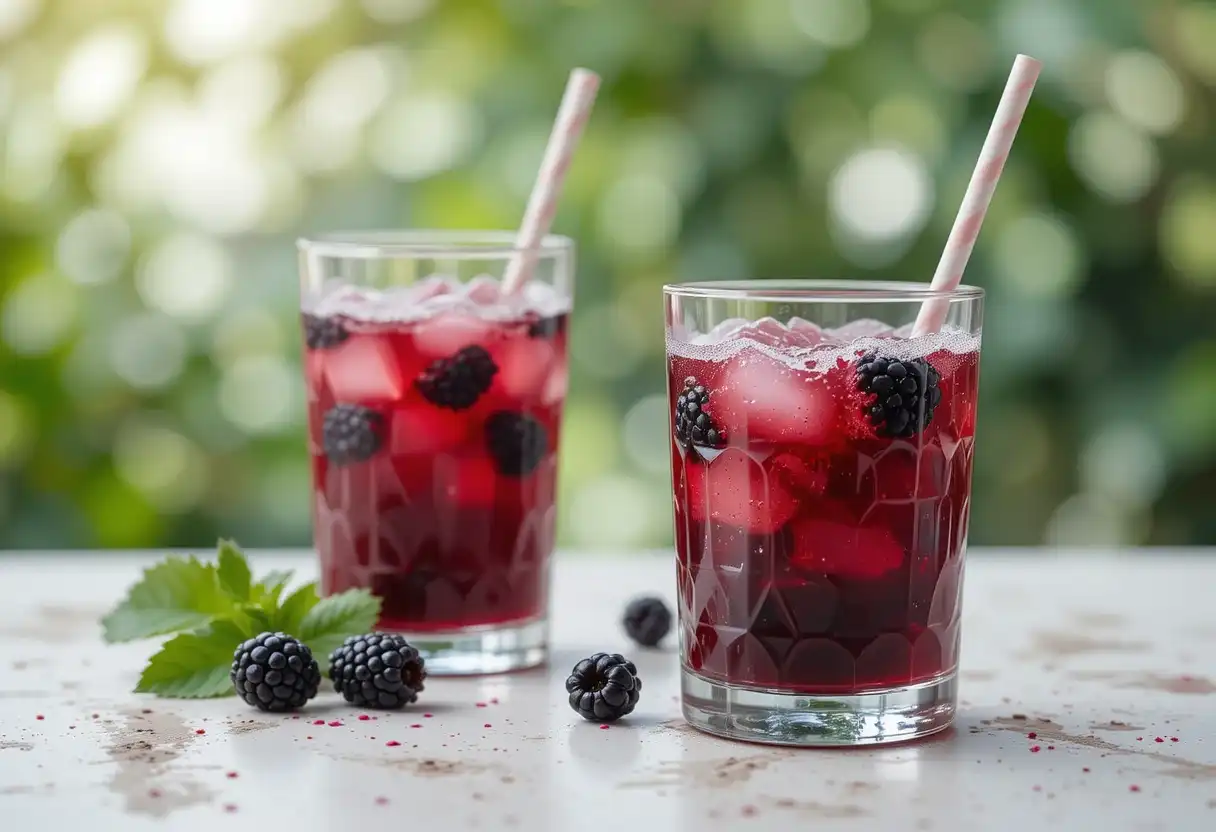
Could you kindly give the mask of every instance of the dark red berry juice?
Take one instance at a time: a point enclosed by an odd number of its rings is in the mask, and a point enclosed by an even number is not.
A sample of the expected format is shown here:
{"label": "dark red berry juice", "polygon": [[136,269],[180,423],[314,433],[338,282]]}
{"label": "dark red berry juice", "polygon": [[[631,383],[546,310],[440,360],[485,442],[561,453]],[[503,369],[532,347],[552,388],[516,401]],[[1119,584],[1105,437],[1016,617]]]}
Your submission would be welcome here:
{"label": "dark red berry juice", "polygon": [[683,662],[687,669],[714,682],[800,693],[849,694],[935,681],[955,672],[959,649],[960,596],[968,518],[978,375],[978,339],[958,333],[915,342],[888,337],[841,344],[780,343],[761,329],[711,346],[669,345],[669,390],[673,406],[672,460]]}
{"label": "dark red berry juice", "polygon": [[525,309],[516,314],[483,314],[476,308],[441,307],[435,313],[400,321],[355,302],[336,304],[342,314],[304,314],[310,449],[314,481],[314,532],[322,569],[322,590],[328,594],[354,587],[368,587],[383,600],[380,628],[419,633],[441,633],[473,627],[527,622],[544,616],[555,521],[554,497],[560,416],[566,389],[566,313],[548,314]]}

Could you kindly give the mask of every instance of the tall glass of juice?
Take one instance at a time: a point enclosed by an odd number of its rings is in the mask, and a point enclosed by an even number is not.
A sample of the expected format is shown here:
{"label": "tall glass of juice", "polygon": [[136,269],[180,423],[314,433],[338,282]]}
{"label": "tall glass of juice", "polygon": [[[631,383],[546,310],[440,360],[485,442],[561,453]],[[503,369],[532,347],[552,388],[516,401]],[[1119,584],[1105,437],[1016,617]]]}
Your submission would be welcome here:
{"label": "tall glass of juice", "polygon": [[[855,745],[912,739],[945,729],[954,718],[960,635],[960,604],[968,524],[981,333],[982,291],[968,286],[941,293],[920,284],[798,281],[686,283],[665,287],[665,300],[684,715],[697,728],[737,739],[797,745]],[[927,300],[949,306],[943,328],[933,334],[913,336],[913,321]]]}
{"label": "tall glass of juice", "polygon": [[[312,472],[314,533],[324,594],[362,586],[382,599],[380,629],[402,633],[424,653],[430,674],[498,673],[537,665],[546,659],[549,567],[554,537],[554,493],[561,412],[567,387],[566,341],[573,286],[573,243],[565,237],[547,236],[536,251],[516,251],[513,232],[406,232],[336,234],[301,241],[302,318]],[[501,279],[512,259],[527,255],[530,279],[515,291],[505,291]]]}

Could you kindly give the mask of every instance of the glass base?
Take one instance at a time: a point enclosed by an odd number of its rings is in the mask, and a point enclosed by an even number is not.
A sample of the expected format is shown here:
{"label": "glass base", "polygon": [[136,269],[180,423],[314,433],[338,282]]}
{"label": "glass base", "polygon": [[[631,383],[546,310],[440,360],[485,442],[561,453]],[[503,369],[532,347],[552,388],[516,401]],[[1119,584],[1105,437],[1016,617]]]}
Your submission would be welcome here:
{"label": "glass base", "polygon": [[393,630],[405,637],[410,644],[419,650],[425,660],[428,676],[480,675],[504,673],[543,665],[548,659],[548,626],[546,618],[521,623],[485,626],[444,633],[417,633],[401,630]]}
{"label": "glass base", "polygon": [[684,718],[697,729],[731,739],[772,744],[800,746],[853,746],[901,742],[921,738],[946,729],[952,723],[956,709],[957,687],[955,673],[929,683],[851,695],[810,695],[733,686],[707,680],[684,669],[682,673],[682,705]]}

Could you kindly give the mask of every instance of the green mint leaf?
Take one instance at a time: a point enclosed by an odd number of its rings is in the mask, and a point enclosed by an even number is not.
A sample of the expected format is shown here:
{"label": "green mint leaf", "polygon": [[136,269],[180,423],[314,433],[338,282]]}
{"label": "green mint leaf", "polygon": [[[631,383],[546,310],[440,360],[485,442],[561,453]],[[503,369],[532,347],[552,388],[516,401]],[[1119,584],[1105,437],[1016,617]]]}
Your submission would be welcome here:
{"label": "green mint leaf", "polygon": [[246,601],[250,599],[251,585],[252,578],[249,566],[242,551],[230,540],[220,540],[218,546],[218,573],[220,581],[226,591],[237,601]]}
{"label": "green mint leaf", "polygon": [[353,589],[320,600],[302,619],[297,637],[310,647],[315,657],[320,661],[326,657],[349,636],[367,632],[373,628],[378,618],[381,604],[380,600],[365,589]]}
{"label": "green mint leaf", "polygon": [[143,578],[130,589],[126,598],[102,620],[104,640],[111,643],[129,641],[192,629],[208,624],[214,617],[229,615],[235,612],[233,599],[225,590],[213,565],[205,564],[192,557],[171,557],[144,571]]}
{"label": "green mint leaf", "polygon": [[285,599],[280,607],[274,612],[272,629],[303,639],[300,633],[300,626],[305,617],[319,602],[315,583],[309,583],[296,590]]}
{"label": "green mint leaf", "polygon": [[162,697],[183,698],[211,698],[235,693],[229,675],[235,650],[249,635],[231,621],[219,620],[195,632],[180,634],[171,639],[150,659],[137,684],[136,692],[154,693]]}
{"label": "green mint leaf", "polygon": [[247,604],[242,606],[241,612],[248,620],[248,632],[252,635],[272,630],[273,624],[272,613],[255,604]]}
{"label": "green mint leaf", "polygon": [[272,571],[263,577],[251,590],[250,600],[258,604],[268,611],[272,611],[277,607],[281,593],[291,579],[292,571]]}

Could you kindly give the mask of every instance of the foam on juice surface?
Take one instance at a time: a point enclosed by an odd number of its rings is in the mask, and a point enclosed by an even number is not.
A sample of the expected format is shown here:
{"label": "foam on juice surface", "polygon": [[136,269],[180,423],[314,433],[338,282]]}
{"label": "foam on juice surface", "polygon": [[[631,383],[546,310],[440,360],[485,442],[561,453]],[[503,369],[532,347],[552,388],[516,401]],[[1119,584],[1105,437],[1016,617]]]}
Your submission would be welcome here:
{"label": "foam on juice surface", "polygon": [[457,318],[502,321],[518,320],[530,316],[548,317],[570,312],[571,301],[550,284],[530,280],[517,295],[504,295],[498,280],[488,275],[480,275],[465,283],[445,275],[433,275],[410,285],[380,289],[353,286],[334,280],[302,298],[302,311],[321,317],[339,317],[370,323],[410,323],[449,315]]}

